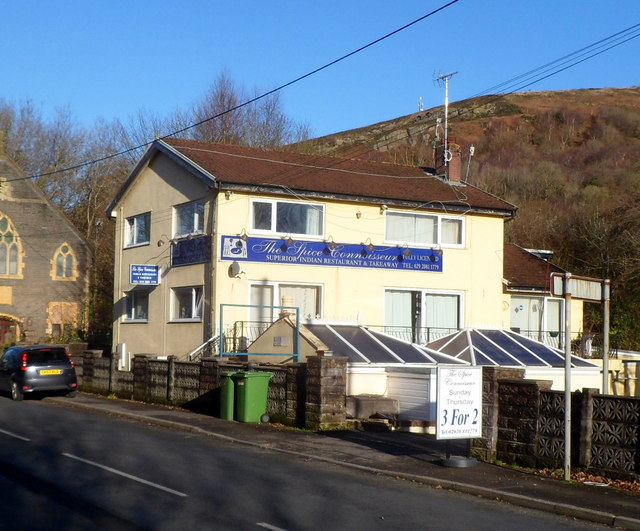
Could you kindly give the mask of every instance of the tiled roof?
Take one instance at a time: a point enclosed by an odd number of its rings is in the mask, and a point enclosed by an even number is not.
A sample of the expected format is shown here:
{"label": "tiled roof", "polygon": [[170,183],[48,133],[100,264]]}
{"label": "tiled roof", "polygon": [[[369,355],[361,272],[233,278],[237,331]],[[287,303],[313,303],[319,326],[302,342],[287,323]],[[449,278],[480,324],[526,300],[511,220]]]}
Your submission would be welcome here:
{"label": "tiled roof", "polygon": [[519,290],[517,289],[548,291],[550,290],[550,274],[553,272],[564,273],[563,269],[514,244],[505,244],[504,249],[504,277],[508,284],[507,288],[510,290]]}
{"label": "tiled roof", "polygon": [[346,199],[358,199],[400,203],[405,202],[419,203],[425,207],[494,211],[507,216],[515,215],[516,206],[466,183],[450,184],[437,177],[428,175],[418,167],[355,159],[340,158],[323,155],[311,155],[289,151],[267,150],[234,145],[203,142],[172,138],[156,140],[156,146],[165,151],[174,151],[209,174],[222,185],[228,185],[272,188],[276,191],[323,194],[337,196]]}

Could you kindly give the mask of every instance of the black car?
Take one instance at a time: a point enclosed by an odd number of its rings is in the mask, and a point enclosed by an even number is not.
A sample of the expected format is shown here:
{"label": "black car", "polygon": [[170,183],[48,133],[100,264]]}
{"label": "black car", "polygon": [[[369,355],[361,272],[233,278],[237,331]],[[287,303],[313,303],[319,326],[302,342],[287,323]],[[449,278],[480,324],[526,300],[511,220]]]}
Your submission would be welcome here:
{"label": "black car", "polygon": [[77,380],[74,363],[64,347],[42,345],[25,347],[21,346],[11,347],[0,357],[0,391],[10,392],[13,400],[22,400],[25,393],[48,392],[63,392],[69,396],[74,396],[77,388]]}

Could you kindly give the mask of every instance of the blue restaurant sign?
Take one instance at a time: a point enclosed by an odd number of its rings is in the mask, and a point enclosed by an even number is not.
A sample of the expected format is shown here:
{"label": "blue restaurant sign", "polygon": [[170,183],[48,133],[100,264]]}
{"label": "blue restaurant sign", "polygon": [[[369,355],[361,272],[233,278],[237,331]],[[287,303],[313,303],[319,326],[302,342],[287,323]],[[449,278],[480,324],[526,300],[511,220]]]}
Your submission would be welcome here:
{"label": "blue restaurant sign", "polygon": [[130,264],[130,284],[141,285],[158,285],[160,282],[160,269],[158,265],[136,264]]}
{"label": "blue restaurant sign", "polygon": [[207,235],[200,235],[202,236],[191,237],[176,241],[171,248],[171,264],[173,267],[193,264],[210,262],[211,258],[211,238]]}
{"label": "blue restaurant sign", "polygon": [[312,265],[342,267],[371,268],[420,271],[443,272],[443,254],[435,249],[416,248],[405,246],[380,246],[297,240],[230,236],[222,236],[221,247],[221,260],[228,260],[299,265]]}

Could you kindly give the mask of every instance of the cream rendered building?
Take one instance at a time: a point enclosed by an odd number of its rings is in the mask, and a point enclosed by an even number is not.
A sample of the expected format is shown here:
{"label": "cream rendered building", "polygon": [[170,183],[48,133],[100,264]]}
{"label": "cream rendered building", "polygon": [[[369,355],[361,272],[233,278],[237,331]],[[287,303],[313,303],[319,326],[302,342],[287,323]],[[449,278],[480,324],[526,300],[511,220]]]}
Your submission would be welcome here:
{"label": "cream rendered building", "polygon": [[515,206],[466,183],[428,174],[422,168],[367,161],[165,138],[152,144],[110,205],[109,213],[116,221],[114,348],[118,348],[128,357],[140,352],[183,357],[223,330],[228,337],[253,339],[279,316],[281,305],[299,308],[300,319],[351,322],[378,328],[415,342],[423,342],[462,327],[509,327],[509,314],[503,303],[503,223],[515,215]]}

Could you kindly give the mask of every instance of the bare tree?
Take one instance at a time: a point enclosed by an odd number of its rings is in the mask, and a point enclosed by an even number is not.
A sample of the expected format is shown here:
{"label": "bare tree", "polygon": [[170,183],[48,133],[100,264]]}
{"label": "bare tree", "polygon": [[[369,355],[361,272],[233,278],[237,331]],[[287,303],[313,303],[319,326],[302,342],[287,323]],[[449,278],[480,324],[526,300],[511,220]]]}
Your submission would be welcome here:
{"label": "bare tree", "polygon": [[128,121],[127,126],[120,124],[120,150],[129,150],[134,147],[140,147],[126,153],[132,163],[136,160],[155,137],[174,136],[202,141],[236,144],[267,148],[278,147],[308,139],[310,134],[308,126],[294,121],[285,114],[280,96],[278,92],[262,98],[257,90],[250,94],[235,82],[228,73],[222,72],[214,81],[200,98],[188,108],[178,108],[164,118],[147,109],[142,109]]}
{"label": "bare tree", "polygon": [[251,95],[232,80],[228,74],[222,73],[215,80],[201,99],[193,106],[191,114],[183,115],[177,122],[184,121],[185,116],[192,124],[200,124],[185,132],[184,136],[198,140],[226,143],[242,144],[257,147],[272,148],[307,139],[310,133],[307,126],[295,122],[286,116],[278,92],[262,98],[256,89]]}

